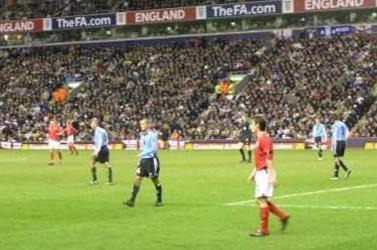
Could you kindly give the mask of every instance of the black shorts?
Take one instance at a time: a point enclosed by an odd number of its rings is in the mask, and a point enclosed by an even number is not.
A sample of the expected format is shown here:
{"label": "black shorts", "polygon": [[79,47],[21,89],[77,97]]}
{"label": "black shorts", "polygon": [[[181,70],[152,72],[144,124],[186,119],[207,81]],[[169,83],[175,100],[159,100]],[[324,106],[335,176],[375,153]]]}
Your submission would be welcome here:
{"label": "black shorts", "polygon": [[250,146],[251,142],[251,137],[243,137],[245,138],[241,138],[241,142],[243,145]]}
{"label": "black shorts", "polygon": [[334,157],[343,157],[345,153],[346,147],[346,142],[344,141],[337,141],[335,147],[334,149],[333,147],[333,151]]}
{"label": "black shorts", "polygon": [[148,177],[152,179],[159,176],[160,168],[160,164],[158,156],[156,156],[152,158],[145,158],[141,159],[137,168],[136,175],[142,177]]}
{"label": "black shorts", "polygon": [[316,144],[322,144],[322,138],[320,137],[315,137],[314,140]]}
{"label": "black shorts", "polygon": [[109,151],[107,146],[103,146],[96,157],[95,156],[93,160],[95,164],[97,162],[104,164],[102,163],[105,163],[109,162]]}

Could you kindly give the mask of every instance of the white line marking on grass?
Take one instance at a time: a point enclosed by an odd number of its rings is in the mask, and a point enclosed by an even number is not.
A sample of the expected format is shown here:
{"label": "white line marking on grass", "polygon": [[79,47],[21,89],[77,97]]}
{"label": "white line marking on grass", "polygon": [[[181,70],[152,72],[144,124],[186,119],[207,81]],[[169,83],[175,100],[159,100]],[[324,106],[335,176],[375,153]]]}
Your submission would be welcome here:
{"label": "white line marking on grass", "polygon": [[0,159],[0,162],[6,163],[21,162],[26,161],[27,159],[23,157],[19,158],[9,159]]}
{"label": "white line marking on grass", "polygon": [[[377,210],[377,207],[369,207],[371,206],[363,207],[345,206],[341,206],[321,205],[304,205],[286,204],[279,204],[279,206],[286,208],[290,208],[309,209],[321,209],[340,210]],[[239,206],[255,207],[258,206],[255,204],[244,204],[242,205]]]}
{"label": "white line marking on grass", "polygon": [[[377,183],[373,184],[371,184],[354,186],[339,188],[327,189],[315,191],[298,193],[295,193],[284,195],[274,197],[274,199],[282,199],[296,197],[309,196],[313,195],[320,194],[335,192],[342,192],[352,190],[360,189],[364,189],[373,187],[377,187]],[[241,206],[249,203],[253,203],[255,201],[253,200],[246,200],[242,201],[229,203],[225,203],[224,205],[229,206]]]}

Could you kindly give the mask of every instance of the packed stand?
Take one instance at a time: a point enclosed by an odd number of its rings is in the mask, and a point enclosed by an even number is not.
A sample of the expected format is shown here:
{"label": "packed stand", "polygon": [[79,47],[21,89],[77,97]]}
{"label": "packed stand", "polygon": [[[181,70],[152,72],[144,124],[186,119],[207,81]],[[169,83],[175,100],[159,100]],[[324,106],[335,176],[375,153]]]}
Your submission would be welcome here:
{"label": "packed stand", "polygon": [[[343,113],[347,123],[351,128],[361,119],[375,100],[374,89],[377,77],[377,68],[375,64],[377,57],[377,43],[374,35],[363,36],[323,38],[307,40],[300,39],[275,41],[274,45],[266,48],[260,56],[260,62],[256,68],[256,75],[251,75],[247,81],[248,85],[242,93],[232,98],[213,98],[209,108],[200,117],[197,123],[205,126],[191,129],[191,133],[196,137],[217,138],[235,138],[233,133],[241,126],[242,116],[251,117],[260,114],[264,114],[269,122],[269,131],[274,138],[308,138],[316,115],[330,128],[334,113]],[[366,128],[367,135],[377,135],[373,126],[377,112],[367,115],[369,122]]]}
{"label": "packed stand", "polygon": [[[359,36],[345,37],[260,41],[246,40],[239,41],[193,40],[185,44],[130,48],[93,48],[71,47],[23,49],[0,51],[0,125],[11,124],[18,139],[30,141],[44,141],[47,122],[55,115],[63,125],[69,117],[74,120],[79,128],[78,139],[85,141],[91,138],[88,122],[91,117],[98,117],[109,131],[113,140],[137,138],[139,131],[138,121],[145,116],[151,118],[156,128],[167,131],[168,136],[172,134],[189,139],[237,138],[243,117],[251,117],[261,113],[268,118],[271,136],[279,138],[304,138],[310,135],[314,117],[318,115],[325,124],[330,125],[334,111],[349,114],[348,123],[352,126],[366,113],[373,98],[373,88],[377,76],[375,62],[377,58],[375,36]],[[240,90],[241,83],[235,83],[225,80],[231,71],[250,75],[242,82],[245,86]],[[64,85],[68,79],[80,78],[83,83],[67,95]],[[214,92],[219,81],[229,86],[218,92]],[[236,88],[230,91],[231,84],[237,84]]]}
{"label": "packed stand", "polygon": [[[72,47],[66,48],[43,48],[2,51],[0,62],[1,67],[0,84],[0,124],[14,121],[18,123],[16,137],[23,140],[40,141],[45,140],[45,132],[49,119],[55,115],[62,124],[70,117],[77,122],[80,132],[78,136],[79,140],[90,140],[90,132],[86,124],[91,117],[98,117],[103,121],[103,125],[109,130],[112,139],[137,138],[139,130],[138,121],[144,117],[149,117],[155,122],[154,126],[159,128],[168,127],[169,133],[178,136],[191,137],[185,132],[190,130],[197,118],[209,105],[209,98],[212,94],[214,83],[227,76],[238,59],[243,55],[239,53],[240,43],[214,42],[208,43],[199,39],[192,41],[185,45],[162,46],[137,48],[97,48],[89,49]],[[84,83],[78,89],[72,90],[69,97],[60,99],[60,91],[67,79],[74,77],[84,77]],[[257,47],[250,49],[251,54]]]}

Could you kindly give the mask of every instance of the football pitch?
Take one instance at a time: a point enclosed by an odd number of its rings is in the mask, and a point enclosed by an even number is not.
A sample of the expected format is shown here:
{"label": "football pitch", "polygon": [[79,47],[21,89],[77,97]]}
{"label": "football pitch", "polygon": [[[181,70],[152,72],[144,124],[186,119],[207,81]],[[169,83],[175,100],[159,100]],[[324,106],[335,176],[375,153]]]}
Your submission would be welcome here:
{"label": "football pitch", "polygon": [[333,161],[327,150],[323,161],[318,161],[314,151],[276,151],[274,164],[278,172],[278,186],[275,191],[276,203],[289,212],[292,218],[286,232],[281,232],[276,217],[270,216],[270,238],[250,238],[247,233],[256,229],[259,223],[258,211],[251,199],[255,187],[246,180],[253,165],[239,163],[240,157],[238,151],[160,151],[161,177],[164,189],[164,207],[154,207],[155,193],[152,183],[145,178],[134,208],[122,207],[122,200],[129,196],[137,162],[137,151],[113,151],[110,156],[114,171],[115,186],[105,186],[106,172],[101,166],[98,170],[100,185],[89,187],[89,160],[91,152],[82,150],[77,158],[64,151],[64,160],[61,166],[47,166],[47,151],[11,151],[1,150],[0,155],[0,250],[44,249],[114,250],[118,249],[133,250],[141,249],[152,250],[156,249],[171,250],[187,249],[230,250],[258,249],[353,250],[377,249],[377,155],[376,151],[356,150],[347,150],[345,160],[354,171],[349,179],[344,179],[342,171],[340,180],[332,182],[328,179],[332,173]]}

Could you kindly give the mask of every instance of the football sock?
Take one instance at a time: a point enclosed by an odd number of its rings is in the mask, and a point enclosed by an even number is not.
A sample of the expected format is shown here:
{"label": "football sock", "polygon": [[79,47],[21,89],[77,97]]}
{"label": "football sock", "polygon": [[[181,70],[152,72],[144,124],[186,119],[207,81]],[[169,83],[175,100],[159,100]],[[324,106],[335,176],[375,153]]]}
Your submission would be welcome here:
{"label": "football sock", "polygon": [[267,235],[268,231],[269,215],[269,207],[261,207],[259,208],[260,216],[260,229],[262,233],[266,233]]}
{"label": "football sock", "polygon": [[93,167],[91,168],[92,178],[93,181],[97,181],[97,176],[96,169],[97,168]]}
{"label": "football sock", "polygon": [[240,149],[241,157],[242,155],[242,160],[245,161],[246,159],[245,158],[245,154],[243,149]]}
{"label": "football sock", "polygon": [[248,160],[251,161],[251,150],[248,150]]}
{"label": "football sock", "polygon": [[318,152],[318,155],[321,159],[322,157],[323,150],[321,148]]}
{"label": "football sock", "polygon": [[334,169],[334,177],[338,177],[339,172],[339,168],[340,168],[337,162],[335,162]]}
{"label": "football sock", "polygon": [[339,160],[340,165],[344,170],[345,171],[347,172],[349,169],[344,163],[342,160]]}
{"label": "football sock", "polygon": [[110,167],[108,167],[108,182],[111,183],[113,182],[113,177],[112,168]]}
{"label": "football sock", "polygon": [[137,195],[140,189],[140,186],[138,186],[134,185],[133,188],[131,195],[131,200],[134,201],[135,201]]}
{"label": "football sock", "polygon": [[155,185],[155,186],[157,194],[157,201],[161,202],[162,200],[162,185],[160,184],[159,184]]}
{"label": "football sock", "polygon": [[269,211],[281,219],[283,219],[287,217],[288,215],[282,210],[277,207],[274,203],[270,202],[268,202],[268,205]]}

